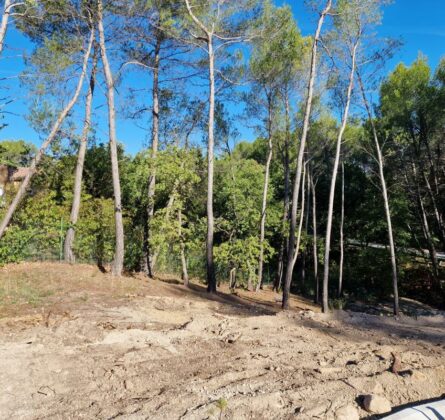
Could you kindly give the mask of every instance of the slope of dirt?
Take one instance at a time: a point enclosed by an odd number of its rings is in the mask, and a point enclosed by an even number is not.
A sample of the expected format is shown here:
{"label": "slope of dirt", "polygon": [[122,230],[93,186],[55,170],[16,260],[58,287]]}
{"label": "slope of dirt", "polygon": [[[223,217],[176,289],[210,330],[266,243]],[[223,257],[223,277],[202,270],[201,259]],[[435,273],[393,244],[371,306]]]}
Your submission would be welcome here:
{"label": "slope of dirt", "polygon": [[[359,408],[360,396],[370,393],[385,396],[393,407],[441,396],[445,391],[445,341],[444,318],[440,316],[400,319],[348,312],[337,312],[328,316],[316,313],[308,302],[293,299],[293,310],[285,313],[279,311],[278,295],[268,292],[235,296],[222,293],[211,300],[197,284],[190,290],[175,284],[131,278],[116,280],[92,268],[45,264],[28,264],[0,269],[0,284],[3,289],[7,280],[11,291],[18,279],[34,280],[36,289],[45,291],[38,302],[21,300],[18,288],[13,302],[9,293],[4,295],[0,310],[0,417],[10,419],[218,419],[334,419],[342,406],[354,405],[363,419],[371,416]],[[398,374],[390,372],[393,352],[401,362]]]}

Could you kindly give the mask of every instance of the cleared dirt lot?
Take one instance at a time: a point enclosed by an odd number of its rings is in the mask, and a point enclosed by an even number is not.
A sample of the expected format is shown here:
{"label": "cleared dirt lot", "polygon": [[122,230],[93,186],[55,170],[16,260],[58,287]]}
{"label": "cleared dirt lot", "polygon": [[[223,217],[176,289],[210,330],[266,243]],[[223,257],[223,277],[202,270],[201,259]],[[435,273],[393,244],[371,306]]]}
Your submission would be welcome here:
{"label": "cleared dirt lot", "polygon": [[[388,317],[340,311],[328,316],[317,313],[309,302],[293,299],[291,312],[279,312],[278,295],[265,291],[255,294],[241,293],[237,296],[223,293],[212,300],[198,284],[187,290],[170,279],[148,282],[142,278],[132,277],[116,280],[93,267],[50,264],[25,264],[0,268],[0,418],[15,419],[127,419],[286,419],[335,418],[342,406],[349,405],[356,407],[363,418],[373,418],[360,407],[360,396],[371,393],[385,396],[393,407],[417,401],[440,397],[445,391],[445,328],[443,315],[395,320]],[[402,363],[398,375],[389,371],[393,361],[393,352]]]}

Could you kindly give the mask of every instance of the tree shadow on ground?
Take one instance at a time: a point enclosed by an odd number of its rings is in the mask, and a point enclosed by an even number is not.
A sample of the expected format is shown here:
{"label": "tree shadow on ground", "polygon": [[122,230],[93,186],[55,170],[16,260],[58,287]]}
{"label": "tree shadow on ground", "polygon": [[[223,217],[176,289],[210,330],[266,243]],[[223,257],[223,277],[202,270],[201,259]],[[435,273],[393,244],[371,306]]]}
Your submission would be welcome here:
{"label": "tree shadow on ground", "polygon": [[[382,345],[395,345],[406,344],[403,340],[415,341],[417,345],[420,342],[427,342],[438,347],[438,351],[445,348],[445,325],[431,324],[415,320],[410,318],[396,319],[393,317],[383,317],[367,314],[344,311],[338,311],[326,316],[325,321],[309,319],[304,319],[300,321],[304,326],[316,329],[335,339],[345,338],[351,341],[359,342],[372,341]],[[333,323],[329,321],[338,321],[338,323]]]}
{"label": "tree shadow on ground", "polygon": [[[394,345],[401,344],[400,339],[422,341],[437,345],[440,351],[445,342],[445,325],[434,324],[408,317],[397,319],[391,316],[380,316],[357,312],[347,311],[336,311],[330,314],[316,319],[306,318],[303,313],[309,310],[314,311],[320,310],[308,300],[292,295],[291,300],[291,308],[288,312],[290,316],[294,316],[297,323],[302,326],[315,329],[334,339],[345,338],[353,342],[373,341],[383,345]],[[171,276],[159,280],[167,286],[171,295],[181,297],[187,296],[192,299],[196,299],[213,302],[219,305],[216,312],[228,315],[245,316],[262,316],[267,315],[272,316],[281,312],[281,301],[276,301],[273,293],[266,293],[242,292],[234,294],[226,291],[219,291],[215,294],[209,294],[204,284],[190,283],[189,287],[183,286],[179,280]],[[339,321],[333,324],[329,321]]]}
{"label": "tree shadow on ground", "polygon": [[279,308],[274,308],[273,305],[266,305],[259,302],[249,301],[235,294],[231,294],[222,292],[218,292],[215,294],[208,293],[206,287],[202,285],[194,283],[190,283],[189,287],[183,286],[177,279],[171,278],[164,279],[158,279],[169,287],[169,291],[172,295],[180,297],[188,297],[192,299],[196,299],[213,302],[220,305],[216,311],[227,315],[250,316],[262,316],[266,315],[273,316],[279,311]]}

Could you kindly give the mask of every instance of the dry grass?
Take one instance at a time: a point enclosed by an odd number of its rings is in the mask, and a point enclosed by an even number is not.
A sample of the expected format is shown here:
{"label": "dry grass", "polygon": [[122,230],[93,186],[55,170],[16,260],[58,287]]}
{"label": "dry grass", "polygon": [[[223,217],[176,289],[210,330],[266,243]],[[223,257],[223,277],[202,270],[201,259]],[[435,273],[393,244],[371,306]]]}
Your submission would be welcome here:
{"label": "dry grass", "polygon": [[38,312],[49,306],[55,306],[62,304],[66,306],[76,303],[86,302],[99,296],[110,299],[119,299],[129,295],[137,295],[144,292],[144,281],[140,278],[127,277],[119,279],[107,274],[102,273],[97,267],[85,265],[71,265],[55,263],[24,263],[15,265],[8,265],[0,269],[0,318],[22,315]]}
{"label": "dry grass", "polygon": [[[95,266],[81,264],[72,266],[67,264],[43,262],[44,263],[29,263],[13,264],[0,268],[0,318],[17,317],[46,313],[62,313],[75,307],[87,304],[102,303],[115,306],[119,301],[139,296],[181,296],[185,293],[192,299],[214,300],[226,304],[230,307],[242,307],[248,312],[253,309],[262,310],[268,313],[275,313],[281,311],[281,295],[266,289],[256,293],[238,289],[235,293],[231,292],[226,284],[221,284],[217,296],[207,295],[205,286],[197,279],[193,279],[189,290],[182,286],[181,280],[173,275],[164,274],[158,276],[158,281],[148,281],[145,276],[141,274],[117,278],[102,272]],[[320,311],[311,301],[293,295],[291,299],[291,308],[297,311],[305,310]]]}

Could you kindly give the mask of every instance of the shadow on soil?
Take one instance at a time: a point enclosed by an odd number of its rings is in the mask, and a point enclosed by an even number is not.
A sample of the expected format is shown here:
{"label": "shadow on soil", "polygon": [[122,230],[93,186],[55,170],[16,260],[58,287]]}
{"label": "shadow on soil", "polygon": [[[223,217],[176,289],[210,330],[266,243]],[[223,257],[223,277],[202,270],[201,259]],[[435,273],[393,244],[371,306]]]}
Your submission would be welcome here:
{"label": "shadow on soil", "polygon": [[219,292],[215,294],[208,293],[206,287],[196,284],[191,284],[187,287],[183,286],[178,280],[171,278],[160,279],[161,282],[173,287],[169,287],[171,294],[175,296],[182,297],[186,296],[190,298],[210,301],[221,304],[217,311],[229,315],[252,316],[275,315],[279,309],[254,300],[248,301],[246,299],[235,294],[228,294],[223,292]]}
{"label": "shadow on soil", "polygon": [[[315,319],[308,319],[297,316],[303,310],[311,309],[315,311],[319,310],[310,301],[294,297],[292,301],[293,309],[289,310],[290,316],[297,315],[296,322],[306,327],[316,329],[334,339],[346,338],[354,342],[369,341],[375,336],[374,340],[384,345],[393,345],[400,344],[400,339],[417,340],[425,341],[437,346],[439,351],[443,351],[442,346],[445,350],[445,325],[435,324],[429,324],[411,317],[405,317],[401,319],[397,319],[391,316],[378,316],[367,313],[347,311],[337,311],[326,317],[326,321]],[[218,312],[228,315],[251,316],[275,315],[281,311],[281,302],[265,300],[254,294],[246,294],[242,296],[223,292],[212,294],[207,293],[206,287],[195,283],[191,284],[188,288],[183,286],[179,280],[174,278],[158,279],[166,285],[173,296],[187,296],[193,299],[197,299],[219,303]],[[332,326],[329,321],[339,321],[341,325]]]}

